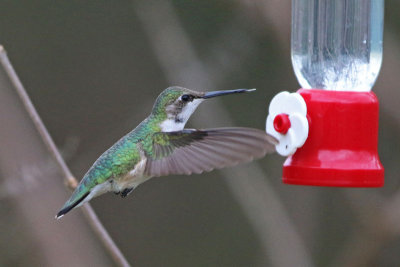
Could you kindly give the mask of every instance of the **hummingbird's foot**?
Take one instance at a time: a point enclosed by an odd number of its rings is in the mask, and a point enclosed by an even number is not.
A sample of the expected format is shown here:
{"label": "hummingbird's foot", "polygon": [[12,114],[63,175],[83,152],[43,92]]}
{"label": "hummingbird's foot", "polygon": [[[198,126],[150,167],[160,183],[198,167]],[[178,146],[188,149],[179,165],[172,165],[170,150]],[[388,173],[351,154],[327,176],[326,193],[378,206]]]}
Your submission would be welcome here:
{"label": "hummingbird's foot", "polygon": [[134,188],[128,188],[124,189],[121,193],[121,197],[124,198],[130,193],[132,192]]}

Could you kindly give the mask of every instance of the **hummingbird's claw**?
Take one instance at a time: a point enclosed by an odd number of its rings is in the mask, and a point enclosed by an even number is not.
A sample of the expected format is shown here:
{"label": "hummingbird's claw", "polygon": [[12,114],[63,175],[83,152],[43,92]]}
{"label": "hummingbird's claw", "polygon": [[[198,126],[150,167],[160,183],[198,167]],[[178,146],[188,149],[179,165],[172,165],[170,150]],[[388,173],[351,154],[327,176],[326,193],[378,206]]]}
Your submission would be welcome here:
{"label": "hummingbird's claw", "polygon": [[130,193],[132,192],[133,188],[127,188],[123,190],[121,194],[121,197],[124,198]]}

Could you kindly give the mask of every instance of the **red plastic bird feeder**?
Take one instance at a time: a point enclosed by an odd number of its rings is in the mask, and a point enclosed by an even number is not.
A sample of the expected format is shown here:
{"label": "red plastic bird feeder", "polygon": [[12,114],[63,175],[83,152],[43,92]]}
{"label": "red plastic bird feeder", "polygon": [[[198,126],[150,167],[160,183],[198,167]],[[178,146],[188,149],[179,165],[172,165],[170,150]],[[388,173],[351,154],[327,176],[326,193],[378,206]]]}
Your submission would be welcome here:
{"label": "red plastic bird feeder", "polygon": [[277,152],[288,157],[283,166],[283,182],[288,184],[326,186],[359,187],[383,187],[384,171],[377,153],[378,129],[378,100],[374,93],[370,91],[378,75],[381,66],[382,56],[383,16],[384,0],[347,1],[343,0],[334,1],[316,0],[292,0],[292,37],[291,44],[292,62],[297,79],[303,88],[294,93],[282,92],[275,96],[270,103],[266,131],[278,139]]}

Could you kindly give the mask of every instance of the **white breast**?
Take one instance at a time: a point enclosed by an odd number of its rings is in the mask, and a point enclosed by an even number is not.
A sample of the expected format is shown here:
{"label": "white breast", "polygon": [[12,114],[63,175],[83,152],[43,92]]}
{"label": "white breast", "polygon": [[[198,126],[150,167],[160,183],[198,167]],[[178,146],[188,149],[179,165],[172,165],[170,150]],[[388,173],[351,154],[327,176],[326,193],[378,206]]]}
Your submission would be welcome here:
{"label": "white breast", "polygon": [[183,129],[185,125],[183,122],[176,122],[175,119],[170,118],[172,119],[167,119],[163,121],[160,125],[160,127],[162,132],[168,132],[179,131],[183,130]]}

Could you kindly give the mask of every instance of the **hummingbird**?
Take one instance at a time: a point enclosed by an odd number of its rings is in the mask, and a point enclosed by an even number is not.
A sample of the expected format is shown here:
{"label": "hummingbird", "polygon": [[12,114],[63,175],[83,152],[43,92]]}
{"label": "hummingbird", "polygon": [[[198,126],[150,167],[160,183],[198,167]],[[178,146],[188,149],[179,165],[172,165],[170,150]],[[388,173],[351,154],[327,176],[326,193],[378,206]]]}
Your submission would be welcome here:
{"label": "hummingbird", "polygon": [[164,90],[157,98],[149,116],[145,119],[134,129],[123,137],[100,156],[86,173],[68,200],[57,214],[56,219],[60,218],[73,209],[106,192],[113,192],[121,197],[125,197],[134,190],[137,186],[153,177],[172,175],[189,175],[193,173],[197,174],[250,161],[255,158],[263,157],[267,153],[274,152],[277,140],[263,131],[258,129],[238,127],[206,129],[185,129],[184,126],[192,114],[203,101],[214,97],[254,91],[256,89],[241,89],[205,92],[199,92],[181,87],[173,86]]}

